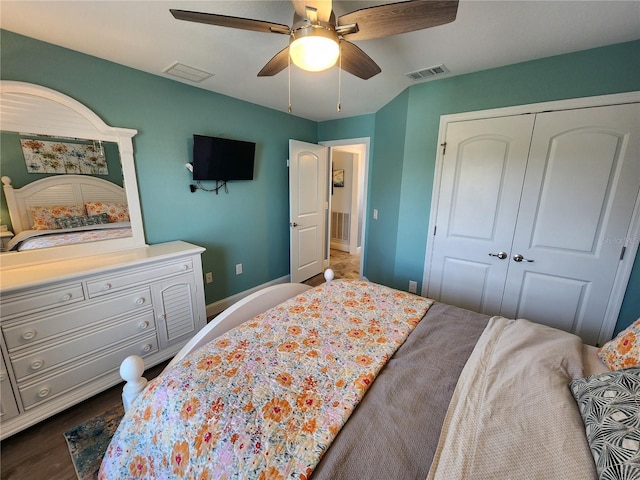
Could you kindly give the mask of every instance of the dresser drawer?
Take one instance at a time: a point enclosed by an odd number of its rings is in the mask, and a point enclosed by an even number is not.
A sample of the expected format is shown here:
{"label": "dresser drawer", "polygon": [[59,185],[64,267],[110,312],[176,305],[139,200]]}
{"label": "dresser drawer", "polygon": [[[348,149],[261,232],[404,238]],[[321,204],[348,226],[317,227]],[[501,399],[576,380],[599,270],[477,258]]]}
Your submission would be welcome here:
{"label": "dresser drawer", "polygon": [[1,352],[0,353],[0,422],[5,421],[18,415],[19,413],[18,406],[15,399],[11,383],[6,368],[5,362]]}
{"label": "dresser drawer", "polygon": [[137,310],[150,309],[152,304],[150,288],[142,288],[134,291],[110,296],[101,301],[88,303],[75,309],[62,311],[55,314],[30,318],[26,321],[2,324],[2,329],[8,350],[12,353],[15,349],[31,345],[36,345],[49,338],[89,326],[108,318]]}
{"label": "dresser drawer", "polygon": [[106,294],[126,288],[136,284],[144,283],[148,283],[164,277],[193,270],[193,263],[191,258],[186,258],[179,261],[143,268],[132,269],[118,275],[101,277],[99,279],[87,281],[88,293],[90,298]]}
{"label": "dresser drawer", "polygon": [[19,382],[32,376],[44,374],[51,371],[54,367],[73,361],[77,358],[115,344],[129,340],[139,335],[155,333],[154,313],[152,309],[133,316],[125,316],[119,321],[109,322],[108,326],[85,333],[81,332],[72,339],[51,345],[46,348],[36,350],[30,349],[26,355],[15,356],[11,357],[15,377]]}
{"label": "dresser drawer", "polygon": [[1,306],[2,319],[8,319],[16,315],[30,313],[74,303],[85,300],[84,291],[81,283],[76,283],[57,287],[29,291],[29,293],[3,296]]}
{"label": "dresser drawer", "polygon": [[121,361],[129,355],[139,355],[143,357],[147,356],[158,351],[158,338],[154,335],[121,346],[101,355],[95,355],[77,359],[76,366],[58,374],[29,384],[19,384],[19,390],[23,405],[27,411],[42,403],[118,369]]}

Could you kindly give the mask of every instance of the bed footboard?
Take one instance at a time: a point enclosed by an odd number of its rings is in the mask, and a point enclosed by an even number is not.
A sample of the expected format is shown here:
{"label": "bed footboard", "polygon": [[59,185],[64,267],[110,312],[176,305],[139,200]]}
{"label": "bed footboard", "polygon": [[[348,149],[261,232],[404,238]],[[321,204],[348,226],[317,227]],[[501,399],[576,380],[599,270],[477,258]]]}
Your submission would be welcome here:
{"label": "bed footboard", "polygon": [[[174,357],[165,368],[168,368],[180,361],[191,352],[247,320],[311,288],[307,285],[298,283],[283,283],[262,289],[244,298],[228,308],[218,315],[195,335]],[[123,389],[122,396],[125,412],[146,386],[147,381],[142,375],[145,369],[143,359],[134,354],[123,361],[120,368],[120,375],[126,383]],[[334,273],[331,269],[327,269],[324,274],[325,280],[329,283],[334,277]]]}

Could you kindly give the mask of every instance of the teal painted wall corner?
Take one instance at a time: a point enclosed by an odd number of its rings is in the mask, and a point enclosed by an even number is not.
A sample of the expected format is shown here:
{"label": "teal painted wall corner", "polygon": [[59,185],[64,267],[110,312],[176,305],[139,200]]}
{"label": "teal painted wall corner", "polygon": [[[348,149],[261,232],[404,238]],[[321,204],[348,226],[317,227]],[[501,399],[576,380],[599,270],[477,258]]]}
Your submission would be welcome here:
{"label": "teal painted wall corner", "polygon": [[[206,301],[210,303],[289,274],[288,173],[286,164],[289,137],[315,143],[318,123],[139,71],[6,31],[0,31],[2,47],[0,75],[2,79],[23,81],[46,86],[59,91],[86,105],[112,126],[135,128],[139,133],[134,138],[135,160],[147,242],[152,244],[179,239],[205,247],[202,270],[213,273],[213,283],[205,285]],[[196,133],[253,141],[257,143],[254,181],[229,182],[229,193],[190,192],[191,175],[184,165],[191,160],[192,136]],[[235,275],[236,263],[243,263],[243,275]],[[206,187],[212,187],[214,182],[203,182]]]}

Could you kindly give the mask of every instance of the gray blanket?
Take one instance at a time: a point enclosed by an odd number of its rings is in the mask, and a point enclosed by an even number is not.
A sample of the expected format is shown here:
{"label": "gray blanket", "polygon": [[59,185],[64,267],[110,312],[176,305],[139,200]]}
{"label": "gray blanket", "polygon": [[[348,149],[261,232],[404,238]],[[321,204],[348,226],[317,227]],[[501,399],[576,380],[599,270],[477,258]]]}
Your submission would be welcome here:
{"label": "gray blanket", "polygon": [[426,478],[435,453],[445,415],[460,374],[477,341],[489,320],[487,316],[436,302],[429,310],[424,318],[380,373],[371,387],[312,474],[313,480],[372,479],[405,480]]}

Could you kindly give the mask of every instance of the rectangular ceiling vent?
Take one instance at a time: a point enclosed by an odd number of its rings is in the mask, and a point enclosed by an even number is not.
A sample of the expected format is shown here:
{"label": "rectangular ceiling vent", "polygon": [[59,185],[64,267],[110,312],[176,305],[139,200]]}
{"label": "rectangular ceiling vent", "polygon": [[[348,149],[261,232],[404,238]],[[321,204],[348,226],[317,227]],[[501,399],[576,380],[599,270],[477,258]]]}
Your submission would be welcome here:
{"label": "rectangular ceiling vent", "polygon": [[186,80],[194,82],[199,83],[213,76],[214,74],[201,70],[177,62],[164,70],[164,73]]}
{"label": "rectangular ceiling vent", "polygon": [[428,79],[444,74],[449,73],[449,71],[443,64],[431,67],[430,67],[413,72],[406,73],[405,75],[412,80],[416,81],[419,80]]}

